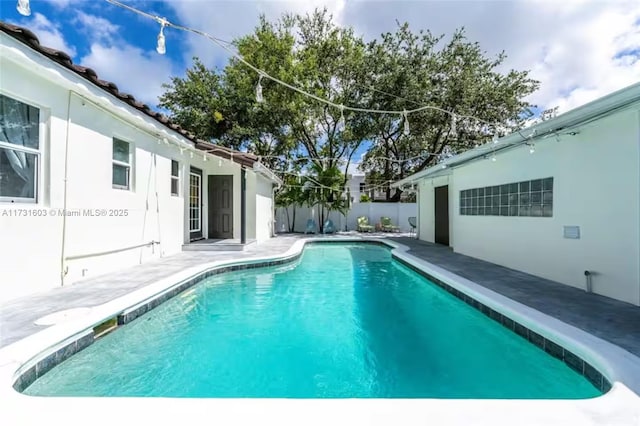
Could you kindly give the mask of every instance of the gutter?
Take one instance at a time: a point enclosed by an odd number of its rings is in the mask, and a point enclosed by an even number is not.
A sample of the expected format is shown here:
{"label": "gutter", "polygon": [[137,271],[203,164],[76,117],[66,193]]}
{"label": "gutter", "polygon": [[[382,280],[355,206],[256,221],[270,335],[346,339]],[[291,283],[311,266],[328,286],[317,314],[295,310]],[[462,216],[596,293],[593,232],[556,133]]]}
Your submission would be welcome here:
{"label": "gutter", "polygon": [[279,187],[283,185],[283,181],[271,170],[259,162],[253,162],[253,171],[262,175],[275,184]]}
{"label": "gutter", "polygon": [[[636,83],[560,115],[556,117],[510,134],[500,139],[496,143],[490,142],[482,146],[475,148],[452,157],[445,161],[401,180],[391,184],[392,189],[412,184],[421,179],[442,171],[448,168],[460,166],[468,162],[515,147],[536,139],[547,137],[562,131],[566,131],[577,126],[620,110],[640,101],[640,83]],[[524,132],[535,135],[530,137],[520,134]]]}

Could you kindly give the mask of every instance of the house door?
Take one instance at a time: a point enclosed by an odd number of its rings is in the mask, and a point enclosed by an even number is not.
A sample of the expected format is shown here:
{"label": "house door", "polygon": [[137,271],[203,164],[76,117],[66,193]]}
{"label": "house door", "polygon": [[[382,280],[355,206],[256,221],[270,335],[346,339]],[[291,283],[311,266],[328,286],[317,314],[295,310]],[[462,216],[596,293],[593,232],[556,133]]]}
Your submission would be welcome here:
{"label": "house door", "polygon": [[191,166],[189,177],[189,221],[190,241],[198,240],[203,238],[202,223],[202,170],[192,167]]}
{"label": "house door", "polygon": [[449,246],[449,213],[448,190],[448,186],[435,187],[434,206],[435,204],[435,243]]}
{"label": "house door", "polygon": [[209,226],[208,237],[219,239],[233,239],[233,175],[208,175],[208,222]]}

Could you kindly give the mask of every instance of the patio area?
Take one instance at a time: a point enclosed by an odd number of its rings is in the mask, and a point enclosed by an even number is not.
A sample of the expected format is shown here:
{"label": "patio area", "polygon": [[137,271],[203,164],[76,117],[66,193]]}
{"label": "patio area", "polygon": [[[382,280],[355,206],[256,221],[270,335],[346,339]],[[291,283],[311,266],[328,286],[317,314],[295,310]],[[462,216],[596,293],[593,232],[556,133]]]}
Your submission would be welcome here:
{"label": "patio area", "polygon": [[[328,239],[338,237],[386,238],[409,247],[409,254],[425,260],[487,288],[617,345],[640,357],[640,311],[638,307],[547,280],[476,259],[454,253],[449,248],[417,240],[404,233],[369,233],[345,232],[323,237]],[[262,243],[249,245],[244,251],[187,251],[151,262],[124,269],[118,272],[81,281],[69,286],[18,299],[0,306],[0,348],[42,330],[45,326],[34,324],[38,319],[56,312],[76,308],[88,308],[105,303],[187,268],[216,260],[248,259],[267,255],[272,256],[284,253],[299,239],[310,237],[300,234],[283,234]]]}

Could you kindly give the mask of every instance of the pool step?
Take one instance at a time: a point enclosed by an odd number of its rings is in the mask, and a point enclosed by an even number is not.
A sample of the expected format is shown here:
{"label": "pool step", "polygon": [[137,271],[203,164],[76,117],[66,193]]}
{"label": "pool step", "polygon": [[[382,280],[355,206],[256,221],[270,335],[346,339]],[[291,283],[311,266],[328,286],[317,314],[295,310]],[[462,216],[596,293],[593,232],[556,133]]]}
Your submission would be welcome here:
{"label": "pool step", "polygon": [[203,240],[194,241],[188,244],[184,244],[182,247],[182,251],[242,251],[250,245],[256,243],[256,239],[248,240],[243,245],[239,239],[205,239]]}

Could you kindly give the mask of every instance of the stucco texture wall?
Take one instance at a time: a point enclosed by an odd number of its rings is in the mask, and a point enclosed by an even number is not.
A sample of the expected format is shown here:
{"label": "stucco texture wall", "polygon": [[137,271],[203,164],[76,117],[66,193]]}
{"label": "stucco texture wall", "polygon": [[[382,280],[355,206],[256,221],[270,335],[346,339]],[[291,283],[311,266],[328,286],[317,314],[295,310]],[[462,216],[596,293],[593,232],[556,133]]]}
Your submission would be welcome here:
{"label": "stucco texture wall", "polygon": [[[580,288],[585,288],[584,270],[593,271],[593,292],[637,305],[640,301],[639,251],[640,231],[640,113],[637,108],[622,111],[579,127],[577,135],[561,135],[558,142],[555,137],[536,141],[536,151],[532,155],[526,145],[497,155],[496,161],[479,160],[462,167],[455,168],[449,178],[450,190],[451,246],[457,252]],[[517,182],[553,176],[553,217],[468,216],[459,214],[460,190]],[[433,241],[433,188],[434,179],[425,179],[420,184],[421,239]],[[564,226],[580,226],[580,239],[568,239],[563,236]]]}

